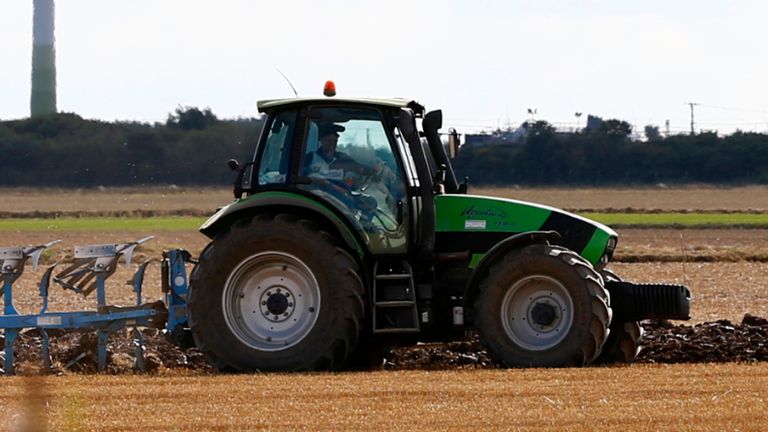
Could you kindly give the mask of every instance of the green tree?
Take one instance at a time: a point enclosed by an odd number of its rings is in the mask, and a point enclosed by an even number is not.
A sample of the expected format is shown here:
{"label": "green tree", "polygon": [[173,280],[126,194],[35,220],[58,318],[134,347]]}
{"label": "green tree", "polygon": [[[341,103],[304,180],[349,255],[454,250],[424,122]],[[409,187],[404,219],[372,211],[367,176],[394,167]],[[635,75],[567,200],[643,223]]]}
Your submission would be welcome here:
{"label": "green tree", "polygon": [[172,127],[177,127],[182,130],[186,131],[191,130],[202,130],[217,123],[218,119],[208,107],[203,110],[195,107],[182,107],[180,106],[175,109],[174,113],[169,115],[166,125]]}

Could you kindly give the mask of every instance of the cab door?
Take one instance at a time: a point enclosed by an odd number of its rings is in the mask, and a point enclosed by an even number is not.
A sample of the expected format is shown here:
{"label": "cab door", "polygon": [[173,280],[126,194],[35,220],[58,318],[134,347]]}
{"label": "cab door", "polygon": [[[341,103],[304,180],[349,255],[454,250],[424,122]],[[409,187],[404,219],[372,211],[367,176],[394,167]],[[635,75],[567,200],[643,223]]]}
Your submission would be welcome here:
{"label": "cab door", "polygon": [[299,175],[306,180],[297,186],[314,195],[327,205],[335,208],[356,228],[363,238],[370,252],[377,255],[404,254],[408,252],[410,216],[408,203],[406,178],[398,148],[395,128],[387,126],[384,113],[376,108],[348,106],[318,106],[309,108],[304,129],[303,148],[304,152],[299,169]]}

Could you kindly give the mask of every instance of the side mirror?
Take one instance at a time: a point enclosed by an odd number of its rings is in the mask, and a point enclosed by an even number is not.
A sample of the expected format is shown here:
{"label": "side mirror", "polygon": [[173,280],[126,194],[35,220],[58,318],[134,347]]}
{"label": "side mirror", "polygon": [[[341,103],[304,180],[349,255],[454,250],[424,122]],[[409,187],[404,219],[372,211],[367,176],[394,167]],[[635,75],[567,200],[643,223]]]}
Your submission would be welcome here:
{"label": "side mirror", "polygon": [[467,194],[469,187],[469,177],[465,175],[463,183],[459,185],[458,193],[461,194]]}
{"label": "side mirror", "polygon": [[241,199],[244,192],[243,183],[244,175],[246,170],[249,166],[254,165],[254,162],[250,162],[245,164],[241,166],[236,159],[230,159],[227,163],[227,165],[231,171],[238,173],[233,184],[233,194],[236,199]]}
{"label": "side mirror", "polygon": [[448,141],[448,155],[450,159],[454,159],[457,157],[459,149],[459,137],[457,131],[452,127],[449,132]]}

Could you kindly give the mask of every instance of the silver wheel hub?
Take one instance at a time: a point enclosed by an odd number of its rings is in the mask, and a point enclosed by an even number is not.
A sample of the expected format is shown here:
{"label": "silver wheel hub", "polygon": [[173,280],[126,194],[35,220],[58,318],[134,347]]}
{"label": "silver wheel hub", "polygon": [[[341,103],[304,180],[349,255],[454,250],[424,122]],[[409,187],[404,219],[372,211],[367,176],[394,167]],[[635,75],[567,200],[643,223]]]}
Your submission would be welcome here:
{"label": "silver wheel hub", "polygon": [[227,280],[223,293],[222,303],[225,320],[229,328],[240,341],[253,348],[266,351],[276,351],[292,347],[302,340],[314,327],[320,306],[320,292],[318,283],[310,269],[298,257],[282,252],[270,251],[257,254],[247,258],[237,265]]}
{"label": "silver wheel hub", "polygon": [[262,294],[260,304],[260,309],[263,316],[268,320],[275,322],[281,322],[290,318],[295,308],[293,301],[293,296],[288,288],[282,287],[275,287],[277,288],[267,290]]}
{"label": "silver wheel hub", "polygon": [[562,283],[546,275],[532,275],[515,282],[508,290],[502,301],[500,312],[502,325],[509,338],[522,348],[535,351],[545,350],[555,346],[565,338],[573,323],[574,312],[573,302],[570,294]]}

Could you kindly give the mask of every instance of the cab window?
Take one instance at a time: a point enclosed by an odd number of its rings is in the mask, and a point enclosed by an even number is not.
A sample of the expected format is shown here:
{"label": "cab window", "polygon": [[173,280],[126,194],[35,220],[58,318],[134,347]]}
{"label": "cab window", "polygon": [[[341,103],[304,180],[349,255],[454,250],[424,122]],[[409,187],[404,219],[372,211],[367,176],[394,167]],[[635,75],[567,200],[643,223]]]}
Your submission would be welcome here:
{"label": "cab window", "polygon": [[277,114],[269,126],[267,138],[264,142],[259,165],[257,169],[257,184],[260,186],[275,184],[284,184],[286,181],[290,159],[290,151],[295,129],[296,119],[296,113],[294,111]]}

